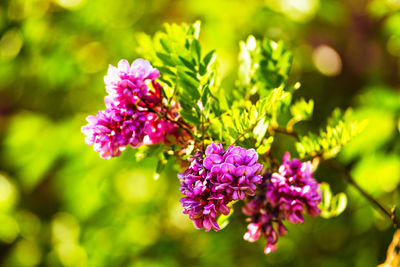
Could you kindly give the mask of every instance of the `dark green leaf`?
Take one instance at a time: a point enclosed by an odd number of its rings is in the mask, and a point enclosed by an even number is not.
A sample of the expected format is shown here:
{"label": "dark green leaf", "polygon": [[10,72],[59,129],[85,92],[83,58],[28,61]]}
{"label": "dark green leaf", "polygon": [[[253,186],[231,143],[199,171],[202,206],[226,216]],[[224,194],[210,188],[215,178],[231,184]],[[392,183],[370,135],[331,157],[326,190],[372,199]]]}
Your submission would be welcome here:
{"label": "dark green leaf", "polygon": [[175,64],[170,56],[166,54],[160,52],[156,52],[157,57],[165,64],[167,65],[174,66]]}
{"label": "dark green leaf", "polygon": [[178,73],[179,81],[183,90],[187,92],[191,97],[193,99],[198,100],[200,97],[199,89],[198,89],[200,84],[198,80],[195,79],[191,76],[184,72],[178,70]]}
{"label": "dark green leaf", "polygon": [[169,43],[168,42],[167,38],[161,38],[160,41],[161,46],[162,46],[167,53],[171,53],[172,49]]}
{"label": "dark green leaf", "polygon": [[196,125],[200,125],[200,121],[199,117],[196,116],[192,113],[194,112],[190,112],[183,110],[182,110],[179,112],[183,119],[187,122],[192,123]]}
{"label": "dark green leaf", "polygon": [[206,54],[208,55],[204,56],[203,61],[203,65],[204,63],[205,68],[208,68],[209,65],[212,64],[215,59],[216,55],[215,50],[213,50]]}
{"label": "dark green leaf", "polygon": [[185,65],[183,66],[187,66],[186,67],[194,72],[196,72],[195,65],[190,61],[180,56],[179,57],[180,61]]}
{"label": "dark green leaf", "polygon": [[159,66],[155,66],[155,68],[157,68],[160,72],[163,75],[167,75],[165,74],[173,76],[177,75],[170,69],[171,68]]}
{"label": "dark green leaf", "polygon": [[166,163],[164,159],[160,159],[162,160],[158,160],[156,168],[156,171],[154,171],[158,174],[161,173],[164,169],[166,165]]}
{"label": "dark green leaf", "polygon": [[191,52],[192,56],[196,61],[197,64],[199,64],[201,59],[201,47],[200,42],[196,39],[194,39],[191,44]]}
{"label": "dark green leaf", "polygon": [[210,90],[208,86],[206,86],[203,91],[202,94],[201,99],[201,103],[202,101],[203,106],[207,105],[209,97],[210,97]]}

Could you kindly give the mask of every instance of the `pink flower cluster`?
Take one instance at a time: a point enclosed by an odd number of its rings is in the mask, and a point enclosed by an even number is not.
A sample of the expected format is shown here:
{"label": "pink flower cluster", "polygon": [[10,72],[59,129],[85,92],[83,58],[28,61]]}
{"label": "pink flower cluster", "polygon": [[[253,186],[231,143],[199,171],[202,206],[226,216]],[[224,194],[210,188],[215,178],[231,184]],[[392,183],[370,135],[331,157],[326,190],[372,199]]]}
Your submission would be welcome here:
{"label": "pink flower cluster", "polygon": [[251,222],[248,226],[248,232],[244,235],[244,239],[250,242],[255,242],[261,234],[268,241],[264,252],[267,254],[275,250],[277,247],[278,236],[282,236],[286,234],[287,230],[281,221],[286,220],[295,224],[304,222],[303,212],[307,212],[311,216],[317,216],[320,212],[318,205],[321,201],[321,192],[318,184],[314,178],[311,163],[307,162],[303,163],[297,159],[290,160],[290,156],[288,152],[283,157],[283,162],[279,169],[279,173],[268,173],[264,175],[264,181],[258,194],[247,205],[243,207],[243,212],[250,217]]}
{"label": "pink flower cluster", "polygon": [[228,215],[230,211],[228,204],[234,200],[242,200],[247,196],[253,196],[256,189],[256,184],[261,183],[262,179],[260,175],[263,166],[257,162],[258,156],[254,149],[247,150],[238,146],[231,146],[225,151],[220,143],[217,145],[213,143],[207,147],[204,158],[199,152],[191,158],[191,164],[189,168],[182,173],[177,175],[181,183],[180,192],[186,196],[180,200],[184,209],[183,213],[188,214],[190,219],[194,222],[196,228],[204,228],[208,232],[211,228],[216,231],[221,230],[215,219],[222,214]]}
{"label": "pink flower cluster", "polygon": [[82,127],[82,131],[86,136],[85,140],[87,145],[93,145],[94,150],[100,153],[101,157],[106,159],[117,156],[129,145],[135,147],[145,144],[154,144],[167,141],[166,137],[169,135],[178,136],[178,127],[170,121],[164,118],[160,118],[159,114],[167,114],[169,111],[162,107],[162,89],[160,85],[156,80],[160,75],[158,70],[153,68],[149,62],[143,59],[137,59],[131,65],[125,60],[120,60],[117,67],[110,65],[107,74],[104,79],[108,94],[105,98],[106,110],[98,112],[97,116],[87,116],[88,125]]}

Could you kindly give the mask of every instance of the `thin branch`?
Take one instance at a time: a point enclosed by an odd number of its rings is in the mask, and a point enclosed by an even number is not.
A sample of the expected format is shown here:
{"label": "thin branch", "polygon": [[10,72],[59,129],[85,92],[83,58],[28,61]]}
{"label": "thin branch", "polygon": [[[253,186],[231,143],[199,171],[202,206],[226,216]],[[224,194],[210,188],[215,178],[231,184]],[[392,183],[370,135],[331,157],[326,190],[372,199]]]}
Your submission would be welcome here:
{"label": "thin branch", "polygon": [[201,123],[202,137],[201,135],[202,143],[202,152],[205,152],[205,133],[204,118],[204,108],[202,108],[201,111],[202,111],[201,114]]}
{"label": "thin branch", "polygon": [[193,138],[198,139],[198,137],[194,135],[194,133],[188,128],[178,121],[173,120],[169,118],[165,115],[164,118],[180,127],[181,128],[191,135]]}
{"label": "thin branch", "polygon": [[154,113],[160,118],[164,118],[169,121],[175,124],[179,127],[186,131],[189,135],[190,134],[193,138],[198,139],[198,137],[194,135],[194,133],[188,128],[178,121],[172,119],[168,117],[166,113],[164,114],[163,114],[159,112],[154,109],[144,101],[142,99],[142,102],[146,104],[146,106],[149,110],[150,111]]}
{"label": "thin branch", "polygon": [[270,128],[271,131],[279,133],[286,135],[288,135],[296,139],[296,141],[300,141],[299,135],[296,132],[287,130],[287,129],[277,127],[275,128]]}
{"label": "thin branch", "polygon": [[393,225],[397,228],[399,228],[400,224],[399,223],[393,214],[395,212],[391,212],[387,209],[381,203],[362,188],[361,188],[353,178],[348,172],[348,171],[343,168],[334,162],[334,161],[326,159],[328,160],[324,160],[324,161],[328,166],[336,171],[342,175],[342,177],[358,191],[370,202],[377,208],[392,221]]}
{"label": "thin branch", "polygon": [[233,146],[234,145],[243,137],[245,136],[246,132],[243,132],[243,133],[239,135],[231,145]]}

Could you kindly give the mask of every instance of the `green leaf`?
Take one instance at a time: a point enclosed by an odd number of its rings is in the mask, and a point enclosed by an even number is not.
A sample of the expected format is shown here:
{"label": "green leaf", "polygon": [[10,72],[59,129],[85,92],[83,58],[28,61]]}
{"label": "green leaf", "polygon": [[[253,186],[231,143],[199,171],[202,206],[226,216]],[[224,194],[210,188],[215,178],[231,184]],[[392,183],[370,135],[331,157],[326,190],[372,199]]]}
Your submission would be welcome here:
{"label": "green leaf", "polygon": [[170,87],[173,87],[173,85],[171,81],[163,78],[162,77],[158,79],[160,80],[160,81],[166,84]]}
{"label": "green leaf", "polygon": [[261,42],[257,41],[253,36],[249,36],[246,42],[240,42],[239,64],[239,84],[241,87],[241,94],[253,95],[258,93],[262,97],[266,96],[272,88],[285,87],[287,82],[292,62],[292,54],[286,48],[282,42],[276,42],[269,40],[265,40]]}
{"label": "green leaf", "polygon": [[[226,91],[220,89],[218,75],[215,62],[216,58],[216,54],[214,50],[208,52],[206,55],[202,55],[202,49],[199,40],[200,29],[201,23],[198,21],[191,25],[183,24],[165,24],[165,32],[159,32],[152,38],[144,34],[138,41],[142,48],[137,50],[140,53],[145,53],[147,58],[160,69],[161,75],[160,79],[163,91],[170,102],[173,96],[183,110],[182,116],[186,121],[197,124],[202,113],[207,121],[211,118],[218,116],[224,111],[229,108],[230,103],[226,95]],[[204,109],[202,112],[197,104],[200,99]]]}
{"label": "green leaf", "polygon": [[300,121],[307,120],[311,117],[313,112],[314,104],[313,100],[311,99],[307,102],[302,98],[290,107],[290,112],[293,117],[291,118],[287,124],[287,128],[289,131],[293,131],[293,125]]}
{"label": "green leaf", "polygon": [[205,68],[207,69],[211,63],[212,64],[215,60],[216,56],[215,50],[213,50],[211,51],[205,55],[202,62],[203,62]]}
{"label": "green leaf", "polygon": [[188,34],[192,36],[196,39],[200,38],[199,37],[201,26],[201,21],[196,21],[196,22],[189,26],[188,33]]}
{"label": "green leaf", "polygon": [[333,196],[330,188],[329,184],[328,184],[324,182],[320,184],[320,189],[322,192],[322,200],[318,207],[320,208],[321,212],[321,217],[326,218],[336,217],[337,216],[341,214],[345,209],[347,205],[347,198],[346,194],[342,192],[337,194]]}
{"label": "green leaf", "polygon": [[332,209],[335,213],[336,217],[337,216],[343,212],[346,208],[347,204],[347,196],[345,193],[341,192],[342,193],[339,193],[332,198]]}
{"label": "green leaf", "polygon": [[242,87],[247,88],[251,86],[251,82],[254,78],[255,73],[259,65],[259,44],[254,37],[250,35],[245,43],[242,41],[238,44],[240,45],[239,60],[239,71],[238,75],[239,79],[239,83]]}
{"label": "green leaf", "polygon": [[361,122],[352,119],[350,109],[343,113],[338,109],[335,109],[328,121],[328,124],[325,129],[321,129],[319,136],[317,136],[311,133],[305,136],[300,137],[300,140],[296,146],[301,157],[308,155],[313,156],[318,155],[322,155],[326,158],[330,158],[335,156],[339,152],[341,148],[349,142],[363,130],[366,124],[365,120]]}
{"label": "green leaf", "polygon": [[156,52],[157,57],[166,65],[174,66],[175,64],[174,62],[169,55],[166,54],[161,52]]}
{"label": "green leaf", "polygon": [[257,144],[261,143],[261,142],[267,131],[269,123],[268,122],[265,118],[262,118],[257,124],[253,131],[254,137],[256,138]]}
{"label": "green leaf", "polygon": [[201,47],[200,42],[196,39],[194,39],[191,44],[191,52],[192,56],[196,61],[197,64],[199,64],[201,59]]}
{"label": "green leaf", "polygon": [[156,68],[160,71],[161,75],[167,75],[174,76],[176,75],[170,68],[161,66],[155,66],[155,68]]}
{"label": "green leaf", "polygon": [[161,159],[159,160],[158,160],[155,172],[156,174],[160,174],[164,169],[166,165],[166,160],[162,159]]}
{"label": "green leaf", "polygon": [[266,88],[276,88],[280,86],[285,83],[288,77],[292,62],[292,54],[286,48],[282,42],[276,42],[268,40],[265,40],[261,47],[261,56],[262,58],[259,63],[260,66],[257,72],[259,79],[265,83]]}
{"label": "green leaf", "polygon": [[172,52],[172,48],[167,38],[160,38],[160,40],[159,40],[161,45],[167,53],[171,53]]}
{"label": "green leaf", "polygon": [[229,137],[233,138],[234,139],[238,137],[238,132],[234,129],[231,127],[227,127],[228,131],[230,135]]}
{"label": "green leaf", "polygon": [[188,93],[191,97],[192,99],[197,100],[200,98],[200,94],[198,89],[200,84],[198,80],[194,79],[193,77],[189,75],[185,72],[180,70],[178,70],[179,83],[181,84],[182,89]]}
{"label": "green leaf", "polygon": [[180,61],[189,69],[194,72],[196,72],[195,65],[190,61],[186,59],[181,56],[179,56]]}
{"label": "green leaf", "polygon": [[261,145],[258,146],[256,150],[260,155],[264,154],[269,151],[273,142],[274,138],[273,136],[269,136],[267,139],[263,139]]}
{"label": "green leaf", "polygon": [[196,125],[200,125],[200,121],[199,117],[193,114],[193,112],[189,112],[184,110],[182,110],[178,112],[186,122],[192,123]]}
{"label": "green leaf", "polygon": [[203,90],[201,98],[201,103],[202,101],[203,106],[206,106],[208,102],[208,100],[210,96],[211,95],[210,90],[208,86],[206,86]]}

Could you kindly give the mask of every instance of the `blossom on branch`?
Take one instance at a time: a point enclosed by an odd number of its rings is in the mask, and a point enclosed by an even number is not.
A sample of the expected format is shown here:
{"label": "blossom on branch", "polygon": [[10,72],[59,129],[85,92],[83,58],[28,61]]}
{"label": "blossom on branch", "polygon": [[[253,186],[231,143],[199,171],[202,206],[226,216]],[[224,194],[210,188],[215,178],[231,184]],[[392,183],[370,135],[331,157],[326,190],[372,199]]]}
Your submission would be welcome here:
{"label": "blossom on branch", "polygon": [[287,230],[283,224],[284,219],[295,224],[304,222],[303,214],[306,212],[312,216],[317,216],[320,212],[318,205],[321,201],[321,192],[318,184],[313,176],[312,166],[310,162],[303,163],[297,159],[290,160],[290,156],[287,151],[283,157],[283,162],[279,169],[278,173],[273,173],[269,172],[264,175],[263,180],[258,193],[242,210],[249,218],[251,223],[248,226],[248,231],[244,234],[244,239],[250,242],[255,242],[261,234],[268,241],[264,251],[267,255],[277,249],[278,236],[282,236],[286,234]]}
{"label": "blossom on branch", "polygon": [[162,87],[156,80],[160,74],[158,70],[152,67],[150,63],[143,59],[137,59],[130,66],[127,60],[120,60],[117,67],[110,65],[108,72],[104,79],[108,94],[105,98],[105,103],[106,107],[105,111],[98,112],[97,116],[87,116],[88,125],[82,127],[82,131],[86,136],[86,144],[93,145],[94,150],[100,154],[100,157],[107,159],[112,157],[119,156],[121,151],[125,149],[127,145],[137,147],[143,144],[149,145],[164,142],[169,142],[167,136],[171,135],[178,138],[179,134],[179,130],[177,125],[173,123],[178,113],[169,109],[163,105],[163,100]]}
{"label": "blossom on branch", "polygon": [[230,211],[228,204],[234,200],[242,199],[246,196],[250,196],[254,195],[256,188],[256,184],[261,183],[262,179],[260,175],[263,166],[257,162],[258,156],[254,149],[247,150],[238,146],[231,146],[225,151],[220,143],[217,145],[213,143],[206,148],[204,158],[202,154],[198,153],[191,157],[191,166],[180,174],[178,174],[181,184],[180,190],[186,197],[180,199],[184,209],[183,213],[188,214],[190,219],[192,219],[197,229],[205,228],[206,232],[212,229],[216,231],[221,230],[215,219],[222,214],[228,215]]}

